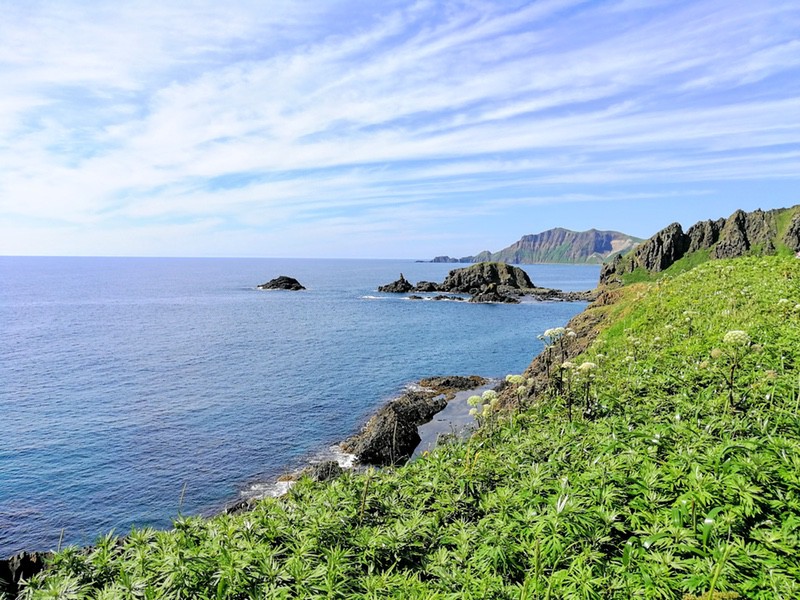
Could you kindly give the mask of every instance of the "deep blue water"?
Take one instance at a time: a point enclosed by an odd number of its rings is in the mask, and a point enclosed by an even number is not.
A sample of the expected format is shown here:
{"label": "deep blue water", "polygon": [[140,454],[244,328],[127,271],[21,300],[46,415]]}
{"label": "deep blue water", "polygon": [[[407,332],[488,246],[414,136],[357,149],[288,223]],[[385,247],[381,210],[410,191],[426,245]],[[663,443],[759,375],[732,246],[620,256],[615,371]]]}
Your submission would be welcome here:
{"label": "deep blue water", "polygon": [[[218,509],[254,482],[269,480],[356,431],[370,413],[412,381],[438,374],[476,374],[498,377],[523,370],[540,346],[535,337],[548,327],[561,325],[584,307],[583,303],[526,303],[519,305],[479,305],[451,302],[414,302],[375,292],[377,286],[396,279],[401,270],[409,280],[440,280],[456,265],[372,260],[37,258],[0,257],[0,555],[55,548],[63,528],[65,543],[88,544],[110,528],[124,534],[133,524],[167,527],[178,512],[184,485],[183,514],[204,513]],[[593,288],[599,275],[597,266],[526,266],[536,285],[573,290]],[[258,292],[254,286],[280,274],[294,276],[310,289],[304,292]]]}

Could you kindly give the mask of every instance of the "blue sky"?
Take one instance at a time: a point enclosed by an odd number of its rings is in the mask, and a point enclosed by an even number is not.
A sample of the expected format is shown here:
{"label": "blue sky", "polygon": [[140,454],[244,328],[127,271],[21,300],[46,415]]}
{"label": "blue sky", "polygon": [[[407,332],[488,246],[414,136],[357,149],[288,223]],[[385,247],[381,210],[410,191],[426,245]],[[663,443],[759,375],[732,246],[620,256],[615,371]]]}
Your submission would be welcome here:
{"label": "blue sky", "polygon": [[537,1],[230,1],[49,2],[0,0],[0,254],[45,255],[227,256],[425,258],[500,249],[524,235],[553,227],[615,229],[646,238],[674,220],[688,226],[699,220],[729,215],[736,209],[775,208],[800,203],[800,4],[794,1],[541,0]]}

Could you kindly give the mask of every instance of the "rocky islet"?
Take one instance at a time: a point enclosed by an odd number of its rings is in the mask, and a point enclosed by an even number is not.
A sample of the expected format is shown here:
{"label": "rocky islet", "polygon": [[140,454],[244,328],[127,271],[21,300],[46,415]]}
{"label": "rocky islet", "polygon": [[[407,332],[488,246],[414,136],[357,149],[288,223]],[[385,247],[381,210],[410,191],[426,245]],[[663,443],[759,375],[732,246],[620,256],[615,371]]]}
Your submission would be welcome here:
{"label": "rocky islet", "polygon": [[462,299],[460,295],[470,295],[469,303],[520,303],[519,298],[525,296],[547,301],[591,301],[595,296],[595,292],[591,290],[580,292],[565,292],[555,289],[537,287],[524,270],[516,266],[498,262],[485,262],[450,271],[442,283],[438,284],[430,281],[421,281],[415,286],[401,274],[398,280],[378,287],[378,292],[389,293],[415,293],[408,298],[415,300],[423,299],[418,293],[440,293],[433,300]]}

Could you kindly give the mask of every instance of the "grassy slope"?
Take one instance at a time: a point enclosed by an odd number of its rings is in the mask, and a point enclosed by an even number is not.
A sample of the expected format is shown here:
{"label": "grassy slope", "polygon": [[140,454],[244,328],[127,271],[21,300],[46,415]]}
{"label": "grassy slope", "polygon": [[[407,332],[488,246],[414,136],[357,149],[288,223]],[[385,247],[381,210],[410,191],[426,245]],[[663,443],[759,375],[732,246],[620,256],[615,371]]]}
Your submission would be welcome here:
{"label": "grassy slope", "polygon": [[[253,513],[232,517],[178,519],[174,532],[136,531],[118,547],[109,536],[87,557],[72,549],[59,554],[50,577],[32,582],[25,598],[291,598],[678,598],[715,589],[717,598],[800,598],[800,378],[800,261],[785,256],[708,262],[686,273],[621,289],[618,304],[596,309],[608,313],[602,333],[577,363],[590,360],[598,365],[587,385],[576,377],[570,387],[574,403],[584,407],[587,389],[592,420],[577,411],[571,423],[567,418],[565,395],[549,389],[523,409],[492,417],[467,443],[452,443],[403,468],[364,475],[348,474],[327,485],[301,481],[286,499],[264,501]],[[722,344],[728,330],[745,330],[755,343],[747,347]]]}

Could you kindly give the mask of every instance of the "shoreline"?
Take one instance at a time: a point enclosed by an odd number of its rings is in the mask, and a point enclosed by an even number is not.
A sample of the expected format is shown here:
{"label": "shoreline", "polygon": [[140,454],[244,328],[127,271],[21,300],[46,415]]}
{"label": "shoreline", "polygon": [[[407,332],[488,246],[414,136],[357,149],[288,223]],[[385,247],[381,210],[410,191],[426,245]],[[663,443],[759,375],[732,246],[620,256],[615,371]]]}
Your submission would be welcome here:
{"label": "shoreline", "polygon": [[[358,432],[341,441],[311,455],[304,460],[305,464],[287,471],[273,478],[253,481],[240,491],[237,499],[227,502],[220,508],[202,516],[212,518],[221,514],[236,514],[250,510],[256,502],[270,497],[275,498],[285,495],[298,480],[306,475],[318,480],[332,479],[346,471],[361,471],[371,467],[401,466],[415,460],[423,454],[434,449],[440,437],[453,435],[466,438],[476,421],[470,413],[467,398],[473,394],[496,388],[503,380],[473,376],[468,377],[456,376],[429,378],[406,384],[402,393],[379,406],[359,428]],[[445,402],[441,409],[435,411],[427,421],[415,424],[420,439],[408,458],[394,465],[384,465],[359,460],[357,455],[346,450],[343,445],[365,433],[371,423],[383,412],[399,400],[416,393],[432,394],[431,399],[441,399]],[[476,386],[461,389],[425,387],[424,382],[434,380],[469,379],[475,377]]]}
{"label": "shoreline", "polygon": [[[207,512],[196,515],[204,519],[211,519],[223,515],[233,515],[251,511],[256,503],[269,497],[278,498],[288,493],[294,483],[306,474],[315,477],[315,470],[319,468],[324,476],[317,480],[332,479],[347,470],[359,471],[370,467],[379,468],[383,466],[358,461],[356,455],[346,452],[341,445],[361,434],[373,419],[393,403],[411,393],[433,394],[432,398],[444,399],[444,406],[432,414],[430,420],[414,425],[419,432],[420,440],[413,452],[402,464],[415,460],[425,452],[433,449],[441,436],[451,434],[465,436],[470,432],[470,427],[475,421],[469,413],[469,407],[466,400],[471,394],[496,387],[502,380],[473,376],[468,377],[454,376],[423,379],[407,384],[400,395],[390,399],[375,410],[357,433],[342,441],[317,452],[304,459],[304,465],[270,479],[252,482],[239,492],[239,498],[225,502],[220,506]],[[46,561],[56,550],[23,550],[13,555],[0,559],[0,593],[6,593],[11,600],[19,593],[18,583],[22,579],[28,579],[44,570]],[[426,387],[422,384],[426,381],[468,379],[481,380],[479,385],[467,389],[439,388]],[[93,545],[79,547],[83,552],[91,550]],[[330,467],[332,462],[338,469]]]}

